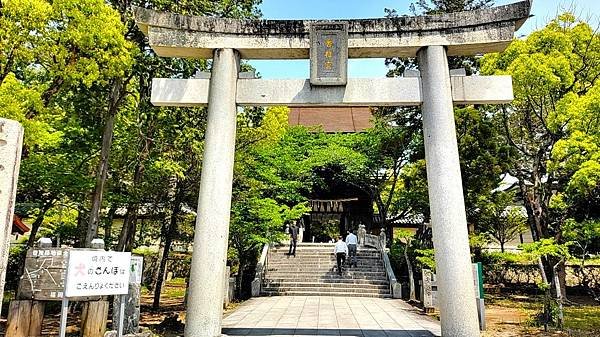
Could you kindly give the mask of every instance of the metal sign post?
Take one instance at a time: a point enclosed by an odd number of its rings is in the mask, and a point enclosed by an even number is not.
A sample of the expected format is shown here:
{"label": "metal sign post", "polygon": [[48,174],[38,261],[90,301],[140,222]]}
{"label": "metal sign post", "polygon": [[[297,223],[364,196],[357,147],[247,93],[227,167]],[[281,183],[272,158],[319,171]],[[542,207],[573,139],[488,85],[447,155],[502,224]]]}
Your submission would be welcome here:
{"label": "metal sign post", "polygon": [[68,310],[68,306],[69,302],[67,297],[63,297],[61,307],[60,324],[59,331],[60,337],[65,337],[66,332],[67,320]]}
{"label": "metal sign post", "polygon": [[127,296],[128,295],[121,295],[120,305],[120,309],[118,329],[118,337],[122,337],[123,335],[123,324],[125,312],[125,303]]}

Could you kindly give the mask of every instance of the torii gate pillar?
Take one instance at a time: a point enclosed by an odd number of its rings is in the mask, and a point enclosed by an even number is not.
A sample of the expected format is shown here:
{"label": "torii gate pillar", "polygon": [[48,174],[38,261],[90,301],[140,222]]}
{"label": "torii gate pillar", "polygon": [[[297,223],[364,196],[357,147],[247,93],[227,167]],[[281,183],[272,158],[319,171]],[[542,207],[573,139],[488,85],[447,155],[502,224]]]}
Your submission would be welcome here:
{"label": "torii gate pillar", "polygon": [[198,207],[188,291],[188,303],[185,330],[185,336],[204,337],[221,336],[222,306],[224,294],[223,277],[225,273],[227,254],[235,145],[236,125],[236,94],[240,57],[234,49],[218,49],[214,51],[209,92],[208,114]]}
{"label": "torii gate pillar", "polygon": [[418,53],[418,59],[422,80],[423,102],[422,106],[424,137],[428,188],[438,284],[439,307],[443,336],[448,337],[479,336],[479,326],[475,295],[473,289],[472,270],[458,150],[456,134],[451,85],[446,50],[444,46],[430,46],[421,49]]}

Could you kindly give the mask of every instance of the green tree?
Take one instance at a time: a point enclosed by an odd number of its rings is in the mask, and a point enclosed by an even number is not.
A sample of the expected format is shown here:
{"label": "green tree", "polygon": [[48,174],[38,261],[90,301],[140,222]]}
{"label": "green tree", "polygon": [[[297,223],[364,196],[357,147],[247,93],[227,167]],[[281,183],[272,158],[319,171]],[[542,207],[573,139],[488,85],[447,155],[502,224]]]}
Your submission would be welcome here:
{"label": "green tree", "polygon": [[479,211],[477,216],[477,220],[482,230],[492,236],[500,244],[501,252],[505,252],[505,244],[516,238],[527,229],[526,221],[527,217],[522,214],[520,207],[515,205],[515,199],[513,193],[501,192],[495,192],[488,198],[483,198],[479,203]]}
{"label": "green tree", "polygon": [[544,325],[546,330],[553,319],[556,319],[557,327],[562,328],[564,316],[563,311],[563,306],[564,294],[561,290],[561,286],[555,286],[555,294],[558,304],[556,317],[553,317],[552,299],[549,293],[551,288],[551,284],[548,277],[544,270],[542,259],[549,260],[559,260],[556,264],[552,266],[553,270],[552,274],[554,279],[552,283],[559,285],[559,279],[558,269],[560,265],[569,258],[569,251],[568,244],[557,244],[554,239],[542,239],[535,242],[522,245],[523,252],[533,257],[534,259],[539,261],[542,280],[538,287],[545,292],[543,314],[544,312]]}
{"label": "green tree", "polygon": [[409,249],[411,248],[412,242],[414,238],[414,233],[407,230],[403,230],[396,232],[397,241],[398,240],[403,244],[403,254],[408,271],[409,281],[409,301],[416,301],[415,280],[414,275],[414,271],[410,256],[409,255]]}
{"label": "green tree", "polygon": [[91,109],[93,98],[89,98],[84,94],[101,87],[113,79],[121,77],[132,62],[130,55],[132,45],[123,38],[125,27],[120,23],[118,14],[103,2],[93,0],[79,1],[7,0],[0,9],[0,66],[0,103],[0,116],[15,119],[25,125],[26,135],[21,175],[29,179],[20,179],[18,200],[33,205],[28,212],[35,216],[29,242],[31,246],[46,212],[60,200],[79,194],[88,187],[85,178],[90,149],[86,147],[86,130],[82,129],[86,113],[80,113],[78,104],[85,101],[89,104],[82,111],[97,110],[102,108]]}
{"label": "green tree", "polygon": [[[489,195],[498,185],[509,161],[511,149],[504,144],[491,116],[480,106],[455,107],[456,127],[468,222],[473,222],[478,200],[483,196]],[[426,176],[422,139],[419,143],[415,142],[412,157],[401,174],[402,183],[396,199],[401,203],[396,209],[418,211],[425,215],[425,220],[428,221],[429,212]],[[438,14],[480,9],[492,6],[494,2],[490,0],[420,0],[411,4],[411,11],[415,14]],[[411,129],[415,141],[422,137],[421,113],[419,108],[380,108],[378,113],[394,121],[388,124],[399,128]],[[389,70],[387,75],[391,77],[402,76],[405,70],[418,70],[418,64],[414,58],[393,58],[385,60]],[[450,69],[465,68],[468,75],[479,73],[478,62],[472,57],[448,57]],[[386,10],[388,16],[398,16],[397,12],[393,10]]]}
{"label": "green tree", "polygon": [[[586,218],[599,216],[592,206],[590,211],[577,212],[586,206],[597,204],[598,194],[597,166],[598,162],[592,143],[597,140],[598,120],[593,97],[597,96],[600,73],[600,39],[597,33],[586,23],[567,13],[559,16],[546,26],[522,40],[515,40],[503,53],[486,55],[482,62],[482,72],[486,74],[509,74],[513,76],[515,100],[511,105],[503,106],[494,112],[502,128],[505,141],[514,149],[513,160],[508,172],[518,180],[519,191],[528,215],[528,222],[535,241],[553,238],[559,244],[566,242],[563,231],[565,220],[571,217]],[[547,254],[543,259],[544,273],[551,275],[558,258]],[[565,296],[564,268],[560,267],[560,285]],[[591,151],[585,151],[586,145]],[[578,205],[586,205],[578,209]]]}

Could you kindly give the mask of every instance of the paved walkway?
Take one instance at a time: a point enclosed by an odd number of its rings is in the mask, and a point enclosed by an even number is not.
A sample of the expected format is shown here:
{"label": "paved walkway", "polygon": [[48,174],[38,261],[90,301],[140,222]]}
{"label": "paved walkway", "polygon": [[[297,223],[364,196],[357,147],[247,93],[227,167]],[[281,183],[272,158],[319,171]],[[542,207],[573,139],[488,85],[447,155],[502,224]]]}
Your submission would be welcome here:
{"label": "paved walkway", "polygon": [[340,297],[282,296],[253,298],[225,317],[223,323],[223,334],[230,336],[278,336],[282,337],[299,336],[341,336],[364,337],[432,337],[441,335],[439,323],[424,315],[401,300],[383,299],[378,298]]}

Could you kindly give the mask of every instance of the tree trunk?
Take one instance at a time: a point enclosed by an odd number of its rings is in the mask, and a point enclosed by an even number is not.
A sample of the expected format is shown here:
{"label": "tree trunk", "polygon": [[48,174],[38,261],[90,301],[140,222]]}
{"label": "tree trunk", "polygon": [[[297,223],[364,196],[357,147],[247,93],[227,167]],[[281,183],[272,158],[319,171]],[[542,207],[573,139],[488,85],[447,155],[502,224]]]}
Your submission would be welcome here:
{"label": "tree trunk", "polygon": [[165,276],[166,266],[172,242],[177,232],[177,218],[179,214],[183,197],[183,188],[176,181],[176,193],[172,211],[169,221],[168,229],[165,237],[163,251],[158,270],[158,276],[156,280],[156,285],[154,289],[153,308],[155,309],[159,307],[160,301],[161,291]]}
{"label": "tree trunk", "polygon": [[137,203],[128,204],[126,213],[122,228],[119,237],[118,243],[116,249],[118,251],[131,251],[132,246],[135,239],[137,219],[138,209],[139,207]]}
{"label": "tree trunk", "polygon": [[113,205],[109,210],[107,217],[105,220],[104,235],[104,239],[106,248],[112,247],[111,246],[112,238],[112,232],[113,222],[114,216],[117,210],[117,206]]}
{"label": "tree trunk", "polygon": [[28,239],[27,246],[29,248],[33,247],[36,241],[36,239],[37,233],[45,217],[45,215],[49,209],[53,206],[54,202],[53,200],[51,201],[47,201],[43,206],[35,220],[32,224],[29,237]]}
{"label": "tree trunk", "polygon": [[85,236],[87,227],[86,212],[83,205],[80,205],[78,209],[77,224],[77,236],[75,244],[75,247],[81,248],[84,247]]}
{"label": "tree trunk", "polygon": [[242,298],[242,286],[244,274],[244,269],[246,268],[247,264],[246,262],[241,263],[243,262],[240,261],[239,269],[236,278],[237,298]]}
{"label": "tree trunk", "polygon": [[561,284],[559,274],[559,266],[565,262],[562,260],[553,266],[553,272],[554,284],[556,293],[556,297],[558,305],[557,323],[557,327],[559,330],[562,329],[564,320],[563,301],[564,300],[563,295],[564,294],[561,290]]}
{"label": "tree trunk", "polygon": [[406,261],[409,277],[409,293],[410,291],[409,300],[412,301],[416,301],[416,297],[415,284],[413,268],[408,255],[408,250],[410,242],[408,240],[405,248],[404,251],[404,256]]}
{"label": "tree trunk", "polygon": [[566,264],[564,260],[565,259],[562,259],[558,266],[558,278],[561,290],[562,297],[563,301],[567,301],[568,300],[566,288],[567,287],[566,282]]}
{"label": "tree trunk", "polygon": [[104,188],[107,179],[110,151],[112,143],[114,131],[114,125],[118,109],[125,94],[124,87],[122,79],[118,78],[112,81],[112,87],[109,96],[108,109],[106,122],[104,127],[100,159],[96,172],[96,181],[93,193],[91,199],[91,207],[85,239],[84,243],[84,247],[89,247],[92,241],[97,235],[101,207],[102,203]]}
{"label": "tree trunk", "polygon": [[127,207],[127,211],[124,223],[121,231],[117,248],[118,251],[131,251],[134,243],[137,230],[137,220],[139,208],[139,202],[137,189],[142,180],[145,167],[144,162],[148,155],[148,148],[150,145],[150,141],[146,140],[142,149],[140,149],[141,154],[138,158],[134,173],[133,185],[132,188],[134,201],[129,203]]}
{"label": "tree trunk", "polygon": [[501,251],[503,254],[505,251],[505,242],[500,241]]}

